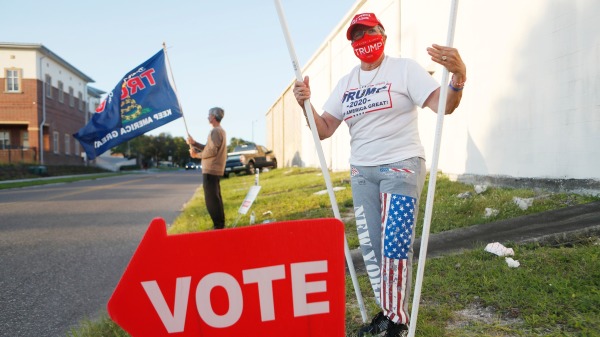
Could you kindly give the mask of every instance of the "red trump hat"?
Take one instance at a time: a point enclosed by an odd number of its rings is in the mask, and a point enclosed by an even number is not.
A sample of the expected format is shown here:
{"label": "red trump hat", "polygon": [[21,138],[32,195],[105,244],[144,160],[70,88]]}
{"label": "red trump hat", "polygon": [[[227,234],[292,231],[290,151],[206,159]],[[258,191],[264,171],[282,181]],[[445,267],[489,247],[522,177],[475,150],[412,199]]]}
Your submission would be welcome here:
{"label": "red trump hat", "polygon": [[379,25],[383,28],[383,26],[381,23],[373,13],[362,13],[354,16],[347,31],[347,39],[352,40],[351,34],[353,29],[358,25],[362,25],[372,27]]}

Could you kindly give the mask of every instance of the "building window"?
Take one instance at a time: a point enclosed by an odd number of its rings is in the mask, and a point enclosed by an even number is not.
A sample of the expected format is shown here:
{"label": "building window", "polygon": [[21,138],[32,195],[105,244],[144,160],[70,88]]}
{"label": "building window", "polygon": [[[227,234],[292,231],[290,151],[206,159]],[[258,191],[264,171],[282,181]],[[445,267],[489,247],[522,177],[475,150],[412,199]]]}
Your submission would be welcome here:
{"label": "building window", "polygon": [[70,107],[74,107],[74,91],[72,87],[69,87],[69,105]]}
{"label": "building window", "polygon": [[58,81],[58,98],[59,102],[64,103],[64,85],[62,81]]}
{"label": "building window", "polygon": [[10,132],[6,130],[0,130],[0,149],[9,149],[10,147]]}
{"label": "building window", "polygon": [[45,85],[46,97],[51,98],[52,98],[52,80],[50,75],[46,75],[45,78]]}
{"label": "building window", "polygon": [[59,134],[58,132],[54,132],[53,135],[53,152],[56,154],[60,153],[59,152]]}
{"label": "building window", "polygon": [[78,141],[75,141],[75,148],[74,153],[76,156],[80,156],[80,146]]}
{"label": "building window", "polygon": [[82,92],[78,92],[78,98],[79,102],[78,105],[79,111],[83,111],[83,107],[84,105]]}
{"label": "building window", "polygon": [[5,72],[6,84],[5,91],[8,92],[20,92],[21,84],[21,69],[12,68],[10,69],[6,69]]}
{"label": "building window", "polygon": [[64,140],[65,144],[64,147],[64,151],[66,155],[70,155],[70,136],[69,134],[65,134],[64,136]]}
{"label": "building window", "polygon": [[29,132],[27,131],[23,131],[22,134],[22,145],[23,147],[28,149],[29,147]]}

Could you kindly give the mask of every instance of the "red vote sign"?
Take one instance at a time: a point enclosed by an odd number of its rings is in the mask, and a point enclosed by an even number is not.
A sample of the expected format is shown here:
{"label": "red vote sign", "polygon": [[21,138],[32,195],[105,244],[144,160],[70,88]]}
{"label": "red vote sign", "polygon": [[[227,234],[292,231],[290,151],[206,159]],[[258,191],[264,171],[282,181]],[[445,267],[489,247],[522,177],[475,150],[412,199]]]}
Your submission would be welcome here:
{"label": "red vote sign", "polygon": [[167,336],[228,337],[232,336],[345,337],[345,291],[344,224],[336,219],[301,220],[187,234],[167,235],[164,219],[156,218],[151,223],[108,303],[108,312],[111,318],[132,336]]}

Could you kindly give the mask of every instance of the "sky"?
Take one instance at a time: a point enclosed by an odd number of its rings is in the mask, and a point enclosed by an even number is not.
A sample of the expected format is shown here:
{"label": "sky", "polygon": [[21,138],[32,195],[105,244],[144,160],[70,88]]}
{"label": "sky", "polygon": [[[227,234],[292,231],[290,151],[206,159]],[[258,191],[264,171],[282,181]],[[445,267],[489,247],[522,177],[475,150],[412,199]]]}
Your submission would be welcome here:
{"label": "sky", "polygon": [[[100,2],[75,0],[40,1],[36,0],[5,1],[2,5],[2,28],[0,42],[42,44],[94,80],[91,86],[109,93],[126,73],[149,58],[161,49],[165,43],[177,92],[185,119],[178,119],[147,134],[154,135],[164,132],[174,137],[186,137],[186,124],[190,134],[198,141],[204,143],[210,130],[207,117],[210,107],[219,106],[226,110],[222,125],[226,131],[228,140],[234,137],[266,145],[266,112],[295,77],[294,71],[275,5],[274,0],[223,0],[219,1],[185,0],[160,1],[156,0],[108,0]],[[300,66],[304,65],[353,6],[356,0],[280,0]]]}

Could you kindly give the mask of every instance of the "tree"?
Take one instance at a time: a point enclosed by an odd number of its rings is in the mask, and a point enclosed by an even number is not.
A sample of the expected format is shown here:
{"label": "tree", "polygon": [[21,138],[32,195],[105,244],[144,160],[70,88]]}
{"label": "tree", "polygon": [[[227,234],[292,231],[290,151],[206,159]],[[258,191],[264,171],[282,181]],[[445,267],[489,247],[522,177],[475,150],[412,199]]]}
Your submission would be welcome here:
{"label": "tree", "polygon": [[245,145],[255,145],[255,143],[238,138],[232,137],[227,147],[227,152],[233,152],[236,146]]}
{"label": "tree", "polygon": [[189,154],[189,145],[188,145],[183,137],[177,137],[173,139],[174,143],[174,162],[177,162],[180,166],[184,166],[186,162],[192,161],[192,160]]}
{"label": "tree", "polygon": [[[146,167],[156,165],[162,161],[172,161],[173,164],[181,167],[190,161],[198,162],[189,156],[189,147],[183,137],[173,137],[167,133],[162,133],[156,136],[148,135],[141,135],[133,139],[119,145],[111,149],[111,154],[120,154],[129,159],[135,158],[139,166]],[[232,152],[236,146],[245,145],[255,145],[255,143],[240,138],[232,137],[229,142],[227,148],[227,152]]]}
{"label": "tree", "polygon": [[182,166],[190,159],[187,145],[183,137],[179,137],[173,138],[170,134],[162,133],[156,136],[141,135],[127,142],[120,144],[112,149],[113,154],[117,153],[121,154],[130,159],[135,157],[139,166],[150,166],[151,163],[156,164],[161,161],[171,161],[175,165]]}

